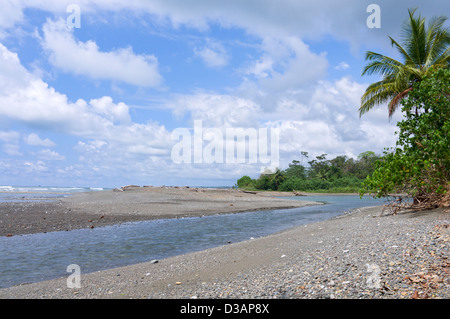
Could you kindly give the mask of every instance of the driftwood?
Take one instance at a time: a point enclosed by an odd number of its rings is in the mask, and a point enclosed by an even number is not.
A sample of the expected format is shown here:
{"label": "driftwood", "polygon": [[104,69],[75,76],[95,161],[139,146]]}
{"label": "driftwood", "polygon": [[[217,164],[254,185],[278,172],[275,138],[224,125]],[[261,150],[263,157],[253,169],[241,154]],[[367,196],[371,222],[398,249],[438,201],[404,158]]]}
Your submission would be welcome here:
{"label": "driftwood", "polygon": [[300,192],[293,190],[293,192],[295,195],[296,196],[306,196],[306,195]]}
{"label": "driftwood", "polygon": [[[390,195],[391,199],[383,206],[382,215],[396,215],[398,212],[408,210],[416,211],[433,209],[441,207],[441,208],[448,209],[450,206],[450,187],[447,187],[447,190],[446,194],[427,193],[420,194],[413,197],[409,195]],[[384,214],[387,209],[388,213]]]}
{"label": "driftwood", "polygon": [[248,191],[242,190],[240,191],[244,193],[257,194],[257,192],[253,191]]}
{"label": "driftwood", "polygon": [[124,191],[131,190],[131,189],[140,188],[140,186],[138,185],[126,185],[128,186],[123,186],[120,188]]}

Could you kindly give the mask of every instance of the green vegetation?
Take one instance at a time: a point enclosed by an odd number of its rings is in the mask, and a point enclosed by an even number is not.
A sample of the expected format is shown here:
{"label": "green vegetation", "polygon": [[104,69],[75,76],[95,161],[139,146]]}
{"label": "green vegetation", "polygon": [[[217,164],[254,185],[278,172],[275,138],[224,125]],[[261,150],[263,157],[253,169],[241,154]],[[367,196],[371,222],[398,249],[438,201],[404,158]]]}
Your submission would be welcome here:
{"label": "green vegetation", "polygon": [[443,16],[435,17],[426,26],[424,18],[414,16],[416,10],[409,10],[409,20],[403,25],[403,47],[390,37],[392,45],[397,49],[404,61],[403,63],[377,53],[367,52],[366,59],[370,61],[363,70],[363,75],[377,73],[383,76],[382,80],[372,84],[368,87],[361,100],[360,116],[370,110],[374,105],[389,102],[389,117],[393,114],[398,105],[402,105],[403,120],[397,124],[399,129],[396,147],[390,150],[386,149],[383,156],[376,164],[376,169],[364,182],[359,194],[371,193],[374,197],[385,197],[397,193],[406,194],[406,199],[412,199],[405,205],[401,204],[405,198],[399,196],[398,201],[392,205],[397,209],[402,207],[417,208],[433,208],[439,206],[450,206],[450,145],[449,134],[450,124],[449,120],[450,112],[450,73],[449,69],[450,59],[450,30],[444,27],[447,18]]}
{"label": "green vegetation", "polygon": [[377,197],[385,197],[392,193],[403,193],[413,200],[413,207],[430,208],[449,205],[450,176],[450,71],[447,67],[425,75],[421,82],[416,82],[407,99],[402,101],[403,106],[402,110],[405,114],[405,119],[396,125],[400,128],[398,141],[395,148],[391,150],[386,150],[382,160],[378,161],[374,173],[366,179],[359,194],[369,193]]}
{"label": "green vegetation", "polygon": [[325,159],[327,154],[323,154],[307,162],[309,165],[306,167],[301,163],[309,158],[308,152],[301,152],[303,161],[293,160],[287,169],[283,170],[278,169],[274,172],[267,174],[261,174],[257,179],[253,179],[248,176],[244,176],[238,179],[236,187],[243,189],[254,190],[294,191],[311,192],[332,192],[347,193],[352,192],[357,193],[361,187],[364,178],[373,172],[375,162],[379,157],[373,152],[369,151],[360,154],[356,160],[343,156],[338,156],[330,160]]}
{"label": "green vegetation", "polygon": [[[375,197],[385,197],[401,194],[393,207],[420,208],[450,207],[450,47],[450,30],[444,27],[447,18],[442,16],[433,18],[426,26],[424,18],[414,16],[416,10],[409,10],[409,20],[404,24],[402,45],[390,37],[392,45],[397,49],[404,61],[400,62],[387,56],[367,51],[366,58],[369,62],[365,67],[362,75],[382,74],[382,80],[369,85],[361,99],[360,116],[378,104],[388,103],[390,117],[398,106],[402,104],[403,120],[397,123],[399,129],[396,147],[384,150],[384,156],[378,156],[371,152],[361,153],[357,160],[342,155],[328,161],[324,153],[308,162],[308,167],[302,166],[303,160],[308,159],[308,152],[302,152],[302,160],[294,160],[285,171],[279,170],[269,174],[263,174],[256,180],[244,175],[237,183],[238,188],[265,190],[331,192],[359,192],[361,196],[368,193]],[[406,206],[401,202],[408,199]]]}
{"label": "green vegetation", "polygon": [[406,97],[412,90],[414,83],[419,82],[430,72],[435,69],[443,68],[447,68],[450,60],[450,52],[448,48],[449,40],[449,30],[443,27],[447,18],[443,16],[435,17],[426,25],[425,19],[420,16],[414,18],[415,10],[408,10],[409,18],[403,26],[402,31],[403,38],[402,45],[389,36],[392,46],[396,48],[404,62],[401,62],[387,56],[369,51],[366,54],[366,58],[369,62],[364,69],[362,75],[366,75],[379,74],[383,77],[381,81],[369,85],[361,99],[360,116],[367,112],[373,107],[378,104],[388,103],[389,111],[389,116],[392,116],[402,99]]}

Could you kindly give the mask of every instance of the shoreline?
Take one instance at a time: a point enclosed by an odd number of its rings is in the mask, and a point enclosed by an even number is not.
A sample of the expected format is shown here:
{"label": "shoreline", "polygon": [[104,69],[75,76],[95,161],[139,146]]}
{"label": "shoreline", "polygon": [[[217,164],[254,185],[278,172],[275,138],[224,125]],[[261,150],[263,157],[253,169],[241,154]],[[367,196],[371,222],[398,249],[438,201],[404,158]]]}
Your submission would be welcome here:
{"label": "shoreline", "polygon": [[[380,217],[380,207],[368,207],[324,221],[300,226],[264,237],[163,259],[156,263],[148,262],[105,270],[81,275],[81,288],[67,289],[67,278],[63,278],[0,289],[0,299],[130,299],[223,299],[294,299],[319,299],[326,298],[359,299],[444,298],[450,298],[450,282],[447,272],[449,266],[446,260],[450,238],[449,229],[450,217],[441,210]],[[374,274],[369,265],[379,269],[379,283],[372,286],[367,282]]]}
{"label": "shoreline", "polygon": [[[449,260],[450,234],[450,217],[448,209],[436,209],[431,211],[407,212],[392,216],[381,216],[381,206],[363,208],[329,219],[288,229],[271,235],[168,258],[153,262],[148,262],[90,273],[81,274],[81,288],[67,288],[67,277],[0,289],[0,299],[117,299],[124,298],[139,299],[143,298],[152,299],[272,299],[320,299],[324,298],[353,299],[450,298]],[[247,196],[236,199],[237,207],[242,208],[241,203],[254,204]],[[86,199],[85,203],[92,203],[92,198],[85,194],[78,197]],[[171,193],[170,198],[180,203],[180,198]],[[221,205],[229,201],[230,197],[222,198]],[[207,200],[198,202],[193,206],[204,205]],[[263,195],[256,198],[261,204]],[[105,207],[101,204],[90,209]],[[216,198],[217,192],[208,195]],[[186,208],[185,214],[193,212]],[[226,208],[238,209],[234,205]],[[111,216],[118,212],[113,209]],[[135,208],[142,207],[137,202]]]}
{"label": "shoreline", "polygon": [[67,231],[83,228],[93,228],[131,222],[170,218],[197,217],[209,215],[236,213],[272,209],[284,209],[321,204],[316,202],[306,201],[294,201],[287,199],[276,198],[279,194],[288,195],[278,192],[253,194],[231,189],[208,189],[176,187],[132,187],[122,191],[107,190],[92,192],[86,192],[74,193],[65,198],[56,199],[52,201],[30,201],[0,202],[0,236],[14,236],[18,235],[56,231]]}

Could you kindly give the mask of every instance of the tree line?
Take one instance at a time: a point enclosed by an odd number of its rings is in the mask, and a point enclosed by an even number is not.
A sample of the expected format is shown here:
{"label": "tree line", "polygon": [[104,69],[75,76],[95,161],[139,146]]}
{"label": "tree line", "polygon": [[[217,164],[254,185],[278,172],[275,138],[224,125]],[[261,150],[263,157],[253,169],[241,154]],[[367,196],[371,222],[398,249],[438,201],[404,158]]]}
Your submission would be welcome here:
{"label": "tree line", "polygon": [[[450,29],[444,25],[448,19],[443,15],[433,17],[429,22],[414,10],[408,10],[408,18],[402,26],[403,37],[401,43],[389,36],[392,47],[398,51],[399,60],[371,51],[366,52],[366,64],[361,75],[381,75],[381,80],[369,85],[361,98],[360,117],[377,105],[387,104],[389,118],[400,107],[404,117],[398,124],[398,137],[395,148],[385,149],[383,156],[378,156],[371,152],[361,153],[356,161],[343,155],[327,161],[325,153],[308,162],[309,166],[305,167],[301,161],[293,161],[287,169],[264,174],[255,180],[245,175],[236,182],[238,187],[270,190],[327,191],[359,191],[360,195],[369,194],[375,197],[389,197],[399,194],[393,206],[400,209],[405,207],[416,208],[450,207],[450,36]],[[302,160],[308,159],[308,153],[302,151]],[[406,199],[406,206],[401,203]]]}
{"label": "tree line", "polygon": [[248,176],[244,176],[237,180],[236,186],[241,189],[252,190],[294,191],[314,192],[358,192],[365,178],[374,172],[375,162],[381,157],[370,151],[359,154],[357,159],[350,158],[344,155],[337,156],[331,159],[327,159],[327,154],[323,154],[311,159],[308,152],[302,151],[300,160],[293,160],[286,169],[282,170],[278,168],[273,172],[266,172],[261,174],[256,180]]}

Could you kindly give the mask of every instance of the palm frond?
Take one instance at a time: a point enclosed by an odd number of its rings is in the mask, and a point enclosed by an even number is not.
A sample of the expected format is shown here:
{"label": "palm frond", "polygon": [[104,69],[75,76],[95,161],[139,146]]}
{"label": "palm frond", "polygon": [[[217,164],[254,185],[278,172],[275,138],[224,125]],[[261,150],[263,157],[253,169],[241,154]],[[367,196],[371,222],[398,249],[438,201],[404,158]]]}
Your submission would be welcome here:
{"label": "palm frond", "polygon": [[432,66],[442,68],[449,68],[450,62],[450,46],[447,50],[434,60]]}
{"label": "palm frond", "polygon": [[396,110],[402,99],[406,97],[413,88],[411,87],[409,87],[395,96],[388,105],[389,117],[391,118]]}
{"label": "palm frond", "polygon": [[440,17],[436,17],[430,22],[427,33],[427,59],[425,62],[426,68],[434,64],[436,60],[440,59],[443,55],[445,57],[441,61],[448,59],[449,46],[450,42],[450,32],[448,28],[442,28],[447,18],[442,16]]}
{"label": "palm frond", "polygon": [[425,18],[423,18],[419,15],[416,19],[414,16],[416,9],[412,10],[408,10],[409,15],[409,19],[404,25],[402,29],[403,31],[404,45],[408,53],[411,57],[414,62],[418,65],[422,65],[425,57],[426,35]]}
{"label": "palm frond", "polygon": [[444,28],[444,25],[447,20],[445,16],[434,17],[427,25],[425,19],[420,14],[415,18],[416,9],[408,10],[409,18],[404,23],[402,27],[402,44],[399,43],[390,36],[391,44],[400,54],[403,59],[402,62],[381,54],[370,51],[366,52],[366,60],[368,62],[363,69],[362,75],[370,75],[377,74],[381,75],[383,79],[368,86],[365,92],[361,98],[361,105],[359,109],[360,117],[378,104],[388,103],[389,118],[391,118],[403,98],[407,96],[412,89],[415,82],[420,82],[423,78],[430,70],[438,68],[449,68],[450,62],[450,33],[448,28]]}
{"label": "palm frond", "polygon": [[406,50],[396,41],[391,37],[389,36],[390,41],[391,39],[391,45],[395,47],[404,58],[406,64],[413,64],[414,62],[414,61]]}
{"label": "palm frond", "polygon": [[390,79],[384,79],[381,81],[375,82],[368,86],[366,90],[361,99],[361,106],[359,109],[360,117],[367,112],[377,105],[382,104],[387,102],[396,96],[398,91],[398,83],[396,83]]}
{"label": "palm frond", "polygon": [[366,60],[373,61],[366,65],[363,70],[362,75],[372,75],[377,73],[381,75],[390,74],[396,72],[403,64],[395,59],[376,53],[370,51],[366,53]]}

